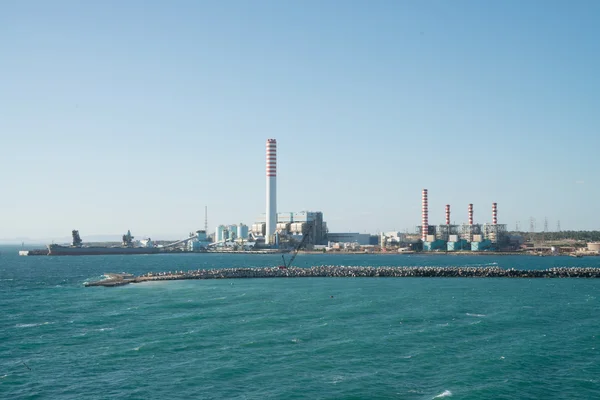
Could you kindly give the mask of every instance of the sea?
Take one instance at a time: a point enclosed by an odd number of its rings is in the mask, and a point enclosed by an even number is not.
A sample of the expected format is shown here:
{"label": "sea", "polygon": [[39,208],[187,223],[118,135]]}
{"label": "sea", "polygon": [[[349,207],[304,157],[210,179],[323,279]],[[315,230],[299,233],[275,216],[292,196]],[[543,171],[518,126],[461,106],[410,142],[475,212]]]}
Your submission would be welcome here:
{"label": "sea", "polygon": [[[0,247],[0,399],[11,399],[537,399],[600,399],[600,279],[418,278],[312,278],[201,280],[150,282],[111,288],[83,286],[85,282],[100,279],[105,272],[141,273],[209,268],[275,266],[281,264],[281,255],[203,254],[49,257],[18,257],[18,247]],[[316,265],[374,266],[498,266],[502,268],[539,269],[554,267],[600,267],[600,257],[568,257],[409,255],[299,254],[293,265],[304,267]]]}

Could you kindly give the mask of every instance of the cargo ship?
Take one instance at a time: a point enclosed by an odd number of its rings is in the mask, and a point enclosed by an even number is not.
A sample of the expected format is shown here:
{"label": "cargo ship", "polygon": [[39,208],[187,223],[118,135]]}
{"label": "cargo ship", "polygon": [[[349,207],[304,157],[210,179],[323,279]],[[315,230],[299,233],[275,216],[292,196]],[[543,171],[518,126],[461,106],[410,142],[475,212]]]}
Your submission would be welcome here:
{"label": "cargo ship", "polygon": [[152,241],[149,239],[145,241],[143,246],[135,246],[133,242],[134,238],[129,231],[123,236],[121,246],[87,246],[83,244],[78,230],[72,230],[72,242],[70,246],[54,244],[47,245],[48,251],[48,255],[85,255],[138,254],[153,254],[158,253],[161,249],[154,247]]}

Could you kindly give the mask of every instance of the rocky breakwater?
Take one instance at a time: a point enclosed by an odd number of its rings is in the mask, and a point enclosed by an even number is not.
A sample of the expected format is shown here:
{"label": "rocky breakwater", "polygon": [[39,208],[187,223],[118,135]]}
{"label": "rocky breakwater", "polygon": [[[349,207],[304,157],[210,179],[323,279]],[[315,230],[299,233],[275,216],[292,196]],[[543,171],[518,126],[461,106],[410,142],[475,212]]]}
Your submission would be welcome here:
{"label": "rocky breakwater", "polygon": [[308,268],[282,268],[276,267],[254,268],[229,268],[170,271],[157,273],[149,273],[136,277],[129,274],[106,274],[107,278],[98,282],[86,283],[86,286],[118,286],[130,283],[137,283],[149,281],[183,280],[190,279],[237,279],[260,278],[291,278],[314,277],[337,277],[341,278],[362,277],[388,277],[407,278],[411,277],[464,278],[600,278],[600,268],[554,268],[542,270],[528,270],[504,269],[497,267],[385,267],[327,266],[315,266]]}
{"label": "rocky breakwater", "polygon": [[104,279],[98,281],[92,282],[85,282],[83,286],[103,286],[107,287],[120,286],[128,284],[134,282],[136,278],[132,274],[124,273],[104,273]]}

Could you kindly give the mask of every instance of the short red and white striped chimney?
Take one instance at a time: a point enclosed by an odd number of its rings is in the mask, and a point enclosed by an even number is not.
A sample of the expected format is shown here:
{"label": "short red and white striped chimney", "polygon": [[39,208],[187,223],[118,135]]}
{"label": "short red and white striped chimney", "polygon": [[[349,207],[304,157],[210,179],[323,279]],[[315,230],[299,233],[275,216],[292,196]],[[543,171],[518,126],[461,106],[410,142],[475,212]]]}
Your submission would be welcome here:
{"label": "short red and white striped chimney", "polygon": [[469,225],[473,225],[473,204],[469,204],[468,207],[468,223]]}
{"label": "short red and white striped chimney", "polygon": [[492,203],[492,222],[495,226],[497,223],[497,203],[493,202],[495,203]]}
{"label": "short red and white striped chimney", "polygon": [[446,225],[450,225],[450,205],[446,205],[445,208],[445,213]]}
{"label": "short red and white striped chimney", "polygon": [[422,192],[422,239],[424,242],[427,241],[428,227],[428,208],[427,189],[423,189]]}

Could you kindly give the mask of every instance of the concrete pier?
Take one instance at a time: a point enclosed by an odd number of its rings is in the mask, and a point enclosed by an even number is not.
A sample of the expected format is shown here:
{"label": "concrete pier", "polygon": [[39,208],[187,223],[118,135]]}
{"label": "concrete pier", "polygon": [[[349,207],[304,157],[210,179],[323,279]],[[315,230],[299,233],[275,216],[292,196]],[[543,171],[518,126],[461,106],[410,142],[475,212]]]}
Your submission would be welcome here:
{"label": "concrete pier", "polygon": [[505,269],[497,267],[373,267],[339,266],[315,266],[308,268],[283,268],[275,267],[253,268],[237,268],[205,269],[182,271],[174,271],[155,273],[149,273],[136,277],[130,274],[120,273],[105,274],[107,279],[95,282],[86,283],[85,286],[118,286],[130,283],[139,283],[149,281],[182,280],[195,279],[229,279],[327,277],[347,278],[354,277],[383,277],[406,278],[414,277],[461,278],[600,278],[600,268],[554,268],[542,270],[527,270]]}

